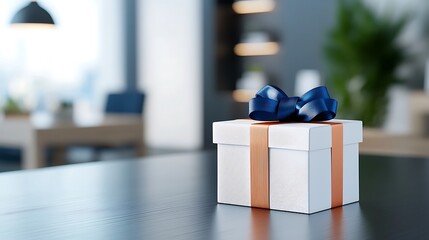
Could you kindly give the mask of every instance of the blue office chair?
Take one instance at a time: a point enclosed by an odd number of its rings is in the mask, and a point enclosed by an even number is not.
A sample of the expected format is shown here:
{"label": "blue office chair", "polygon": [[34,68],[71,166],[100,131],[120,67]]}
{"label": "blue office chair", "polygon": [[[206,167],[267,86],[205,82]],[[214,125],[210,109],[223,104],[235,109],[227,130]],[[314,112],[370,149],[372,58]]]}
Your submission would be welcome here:
{"label": "blue office chair", "polygon": [[[143,93],[136,91],[126,91],[119,93],[112,93],[108,94],[107,99],[105,110],[105,113],[116,114],[130,114],[141,115],[143,112],[145,95]],[[81,146],[74,146],[69,148],[68,155],[70,156],[74,153],[76,156],[78,151],[91,151],[93,156],[95,160],[100,160],[101,153],[109,149],[120,150],[127,150],[131,148],[128,146],[102,146],[92,146],[88,148],[88,146],[85,147]],[[69,158],[73,160],[73,157]]]}
{"label": "blue office chair", "polygon": [[109,94],[107,98],[107,102],[105,110],[106,113],[125,114],[143,114],[144,97],[145,98],[144,94],[136,91],[127,91],[122,93],[113,93]]}
{"label": "blue office chair", "polygon": [[0,157],[1,159],[10,160],[15,160],[19,161],[21,158],[22,153],[20,149],[13,148],[1,147],[0,148]]}
{"label": "blue office chair", "polygon": [[0,150],[0,172],[11,171],[19,170],[21,167],[20,161],[21,159],[22,151],[19,149],[3,147],[1,147]]}
{"label": "blue office chair", "polygon": [[[145,95],[143,93],[136,91],[126,91],[121,93],[114,93],[108,94],[106,106],[105,111],[106,113],[117,114],[132,114],[141,115],[143,112]],[[104,150],[112,148],[109,146],[98,146],[94,148],[97,158],[100,159],[100,153]],[[127,149],[130,147],[124,146],[116,149]]]}
{"label": "blue office chair", "polygon": [[[20,161],[22,161],[23,154],[21,149],[19,148],[4,147],[0,147],[0,157],[1,163],[0,172],[7,171],[17,170],[21,169],[21,166]],[[45,156],[47,157],[48,161],[52,158],[52,154],[51,149],[49,149],[49,148],[45,150]]]}

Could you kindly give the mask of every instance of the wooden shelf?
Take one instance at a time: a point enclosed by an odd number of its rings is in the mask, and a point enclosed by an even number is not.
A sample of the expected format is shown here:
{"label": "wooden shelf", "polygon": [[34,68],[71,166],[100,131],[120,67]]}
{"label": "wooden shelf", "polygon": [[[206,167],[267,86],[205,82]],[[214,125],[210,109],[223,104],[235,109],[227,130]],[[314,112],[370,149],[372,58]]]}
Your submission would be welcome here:
{"label": "wooden shelf", "polygon": [[259,56],[270,55],[274,55],[278,53],[280,48],[279,44],[276,42],[256,42],[254,43],[239,43],[235,45],[234,49],[234,53],[239,56]]}
{"label": "wooden shelf", "polygon": [[274,10],[275,6],[275,1],[273,0],[238,0],[233,3],[232,7],[235,12],[239,14],[250,14],[257,13],[270,12]]}

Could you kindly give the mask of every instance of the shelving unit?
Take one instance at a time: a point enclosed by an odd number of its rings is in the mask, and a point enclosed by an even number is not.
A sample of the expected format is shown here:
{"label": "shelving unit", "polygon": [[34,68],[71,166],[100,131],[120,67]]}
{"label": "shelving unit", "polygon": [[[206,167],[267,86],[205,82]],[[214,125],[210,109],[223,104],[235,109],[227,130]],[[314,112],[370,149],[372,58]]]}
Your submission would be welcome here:
{"label": "shelving unit", "polygon": [[236,42],[239,42],[240,36],[240,17],[232,9],[232,0],[217,0],[215,19],[215,27],[216,32],[215,47],[216,68],[215,71],[216,75],[215,80],[216,92],[225,92],[234,90],[236,81],[240,76],[242,70],[239,57],[235,55],[233,50]]}
{"label": "shelving unit", "polygon": [[270,21],[273,18],[269,16],[276,8],[276,0],[239,0],[231,1],[218,0],[217,29],[218,27],[217,44],[217,81],[218,91],[225,91],[230,93],[233,101],[237,103],[244,103],[254,96],[256,89],[246,87],[237,89],[237,81],[244,76],[250,66],[256,66],[261,71],[265,73],[266,79],[260,82],[271,83],[275,77],[266,66],[271,67],[269,63],[263,59],[270,58],[279,53],[281,47],[279,41],[275,37],[272,29],[266,29],[271,24],[263,24],[256,29],[249,29],[250,26],[260,23],[260,17]]}
{"label": "shelving unit", "polygon": [[[274,40],[272,35],[268,33],[266,29],[262,27],[256,31],[249,32],[249,29],[245,29],[246,24],[251,25],[257,20],[251,18],[251,16],[258,15],[267,15],[275,9],[276,3],[274,0],[236,0],[232,6],[233,10],[242,17],[243,24],[242,25],[240,42],[235,45],[234,50],[235,55],[239,56],[244,70],[242,73],[241,88],[236,84],[236,88],[232,93],[233,100],[238,103],[247,103],[250,99],[254,97],[257,90],[264,85],[270,83],[270,78],[266,70],[260,62],[260,57],[270,57],[279,53],[280,48],[280,44]],[[262,72],[257,80],[247,77],[249,70],[244,66],[252,64],[253,65],[260,66],[260,71]]]}
{"label": "shelving unit", "polygon": [[[320,71],[321,76],[325,76],[324,66],[323,47],[326,42],[325,37],[335,19],[336,0],[319,1],[315,0],[308,1],[294,0],[272,0],[275,5],[272,10],[261,12],[256,11],[239,13],[235,12],[233,8],[234,0],[216,0],[214,5],[211,1],[202,1],[204,5],[204,52],[206,71],[204,71],[204,97],[205,101],[204,120],[205,127],[204,132],[205,146],[212,146],[211,137],[211,124],[215,121],[248,117],[248,106],[247,101],[254,96],[255,92],[239,89],[235,89],[246,68],[252,68],[256,65],[263,69],[270,84],[274,84],[284,90],[291,97],[294,93],[296,76],[299,71],[305,69],[314,69]],[[271,37],[261,42],[276,42],[279,48],[277,53],[272,55],[240,56],[234,53],[234,48],[238,43],[245,43],[242,32],[256,32],[261,29]]]}

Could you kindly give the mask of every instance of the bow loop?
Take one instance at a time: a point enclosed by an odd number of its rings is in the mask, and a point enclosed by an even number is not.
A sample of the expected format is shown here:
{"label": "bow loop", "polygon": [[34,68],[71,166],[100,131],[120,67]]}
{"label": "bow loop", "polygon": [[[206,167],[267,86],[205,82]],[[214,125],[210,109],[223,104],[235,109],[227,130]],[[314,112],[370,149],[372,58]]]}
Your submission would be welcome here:
{"label": "bow loop", "polygon": [[268,98],[277,101],[279,101],[284,98],[288,98],[288,96],[279,88],[275,86],[271,85],[266,85],[266,86],[262,88],[256,93],[256,97]]}
{"label": "bow loop", "polygon": [[279,88],[271,85],[267,85],[258,91],[255,97],[249,101],[249,117],[254,120],[271,121],[299,121],[304,122],[329,120],[335,118],[338,104],[336,100],[331,98],[326,87],[322,86],[314,88],[305,93],[302,97],[289,97]]}

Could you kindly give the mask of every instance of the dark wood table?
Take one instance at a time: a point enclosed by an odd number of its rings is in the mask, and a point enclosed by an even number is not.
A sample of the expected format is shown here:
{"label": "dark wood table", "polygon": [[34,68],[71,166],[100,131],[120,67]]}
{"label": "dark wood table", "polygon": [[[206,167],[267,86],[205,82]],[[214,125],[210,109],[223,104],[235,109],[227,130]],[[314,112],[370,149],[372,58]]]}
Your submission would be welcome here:
{"label": "dark wood table", "polygon": [[417,239],[429,239],[429,160],[416,158],[374,157],[362,156],[360,164],[360,184],[361,202],[311,215],[256,209],[226,205],[216,204],[216,156],[214,152],[191,153],[152,157],[140,160],[131,160],[91,163],[0,174],[0,239],[216,239]]}

